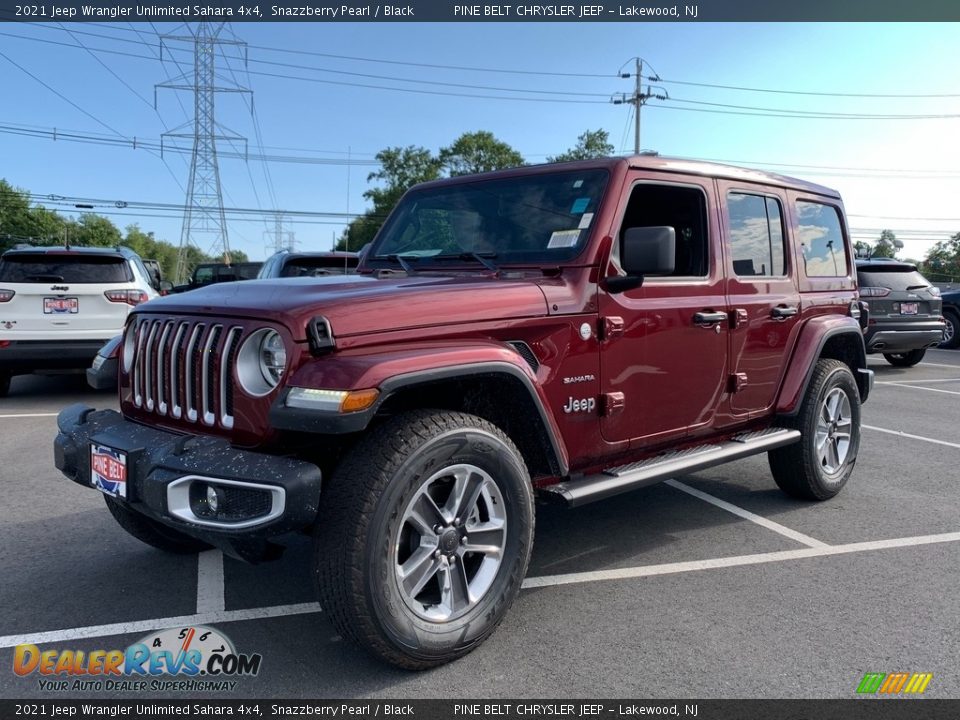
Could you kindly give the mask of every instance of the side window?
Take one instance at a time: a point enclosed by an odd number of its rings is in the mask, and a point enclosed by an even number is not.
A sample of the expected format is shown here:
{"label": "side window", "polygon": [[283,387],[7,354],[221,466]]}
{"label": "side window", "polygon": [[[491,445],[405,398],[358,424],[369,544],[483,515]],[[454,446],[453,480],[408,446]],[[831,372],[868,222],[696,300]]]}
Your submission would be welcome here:
{"label": "side window", "polygon": [[731,191],[727,197],[730,245],[732,254],[734,272],[738,277],[755,276],[782,276],[786,275],[784,237],[780,202],[774,198]]}
{"label": "side window", "polygon": [[707,277],[709,266],[706,215],[706,200],[703,191],[697,188],[648,184],[640,183],[633,188],[624,216],[619,236],[621,244],[627,229],[633,227],[664,226],[674,227],[676,239],[676,251],[674,277]]}
{"label": "side window", "polygon": [[799,238],[803,254],[805,271],[807,277],[844,277],[848,275],[848,269],[843,237],[839,215],[835,207],[815,202],[805,201],[798,201],[796,205],[799,225]]}

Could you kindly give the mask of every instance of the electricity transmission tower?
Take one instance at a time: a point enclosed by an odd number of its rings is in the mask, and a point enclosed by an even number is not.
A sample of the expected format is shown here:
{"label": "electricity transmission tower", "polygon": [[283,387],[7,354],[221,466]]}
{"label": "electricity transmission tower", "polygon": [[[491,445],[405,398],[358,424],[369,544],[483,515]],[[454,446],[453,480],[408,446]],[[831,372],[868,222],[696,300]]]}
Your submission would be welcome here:
{"label": "electricity transmission tower", "polygon": [[[629,104],[634,106],[634,154],[641,154],[640,139],[641,107],[652,98],[662,100],[669,99],[667,91],[660,87],[655,88],[661,92],[653,92],[653,88],[649,85],[644,93],[642,86],[642,75],[644,60],[638,57],[634,59],[635,68],[634,73],[624,73],[621,68],[620,77],[626,79],[631,77],[635,79],[634,90],[632,94],[620,93],[611,99],[612,104]],[[659,82],[660,77],[656,73],[648,79]]]}
{"label": "electricity transmission tower", "polygon": [[277,212],[274,217],[275,222],[273,231],[264,231],[264,235],[270,238],[270,242],[267,243],[267,248],[273,252],[279,252],[283,250],[287,250],[294,251],[296,243],[294,231],[288,231],[283,229],[283,222],[284,218],[283,213]]}
{"label": "electricity transmission tower", "polygon": [[230,263],[230,249],[224,210],[217,154],[217,140],[243,142],[246,156],[246,139],[227,129],[215,120],[215,98],[217,93],[252,93],[249,89],[233,84],[216,84],[224,78],[216,72],[216,58],[218,46],[228,45],[241,48],[246,63],[246,42],[219,38],[224,24],[200,22],[191,35],[161,35],[161,60],[163,56],[164,41],[178,41],[190,43],[194,48],[193,68],[155,87],[155,105],[157,88],[192,92],[194,96],[194,118],[161,135],[161,156],[164,137],[192,139],[192,152],[183,223],[176,270],[176,282],[184,282],[191,272],[190,248],[209,247],[211,255],[222,256],[224,262]]}

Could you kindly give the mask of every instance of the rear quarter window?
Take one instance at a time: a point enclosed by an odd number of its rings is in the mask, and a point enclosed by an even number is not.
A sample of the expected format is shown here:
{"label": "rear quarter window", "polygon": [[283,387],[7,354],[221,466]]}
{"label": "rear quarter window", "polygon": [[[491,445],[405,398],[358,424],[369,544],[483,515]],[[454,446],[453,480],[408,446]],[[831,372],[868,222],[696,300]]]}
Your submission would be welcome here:
{"label": "rear quarter window", "polygon": [[796,205],[798,221],[799,238],[803,255],[805,273],[807,277],[846,277],[849,271],[840,218],[837,208],[817,202],[805,201],[797,201]]}
{"label": "rear quarter window", "polygon": [[126,283],[133,280],[132,272],[124,258],[112,256],[73,255],[48,253],[7,255],[0,260],[0,281],[14,283],[40,283],[59,282],[79,284]]}

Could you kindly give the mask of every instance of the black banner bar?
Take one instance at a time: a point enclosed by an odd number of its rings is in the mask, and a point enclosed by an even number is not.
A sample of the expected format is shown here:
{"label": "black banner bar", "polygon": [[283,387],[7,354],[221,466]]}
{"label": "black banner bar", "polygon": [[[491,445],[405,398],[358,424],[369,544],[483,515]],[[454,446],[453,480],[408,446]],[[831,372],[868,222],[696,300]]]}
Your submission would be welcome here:
{"label": "black banner bar", "polygon": [[0,21],[67,22],[141,21],[178,23],[208,21],[251,22],[290,21],[327,22],[655,22],[732,22],[755,21],[884,22],[900,21],[933,22],[960,21],[960,3],[955,0],[805,0],[793,2],[778,0],[670,0],[639,1],[573,0],[492,3],[487,0],[397,0],[393,2],[354,0],[162,0],[139,2],[99,0],[0,0]]}
{"label": "black banner bar", "polygon": [[150,700],[0,700],[0,716],[5,720],[16,718],[75,718],[79,720],[110,718],[196,718],[201,717],[296,718],[327,718],[338,720],[417,718],[421,720],[521,720],[542,719],[583,720],[665,718],[682,718],[706,720],[955,720],[960,714],[960,700],[891,699],[872,697],[844,700],[501,700],[496,701],[398,700]]}

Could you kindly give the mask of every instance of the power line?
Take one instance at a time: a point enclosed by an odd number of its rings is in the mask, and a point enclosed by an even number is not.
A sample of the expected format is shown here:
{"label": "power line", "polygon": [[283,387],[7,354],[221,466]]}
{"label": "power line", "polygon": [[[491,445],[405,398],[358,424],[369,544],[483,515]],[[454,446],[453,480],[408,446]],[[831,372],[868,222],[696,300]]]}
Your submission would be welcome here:
{"label": "power line", "polygon": [[659,81],[664,83],[709,88],[764,93],[830,97],[904,99],[943,98],[949,98],[960,97],[960,93],[899,94],[834,92],[790,90],[739,86],[677,80],[660,78]]}

